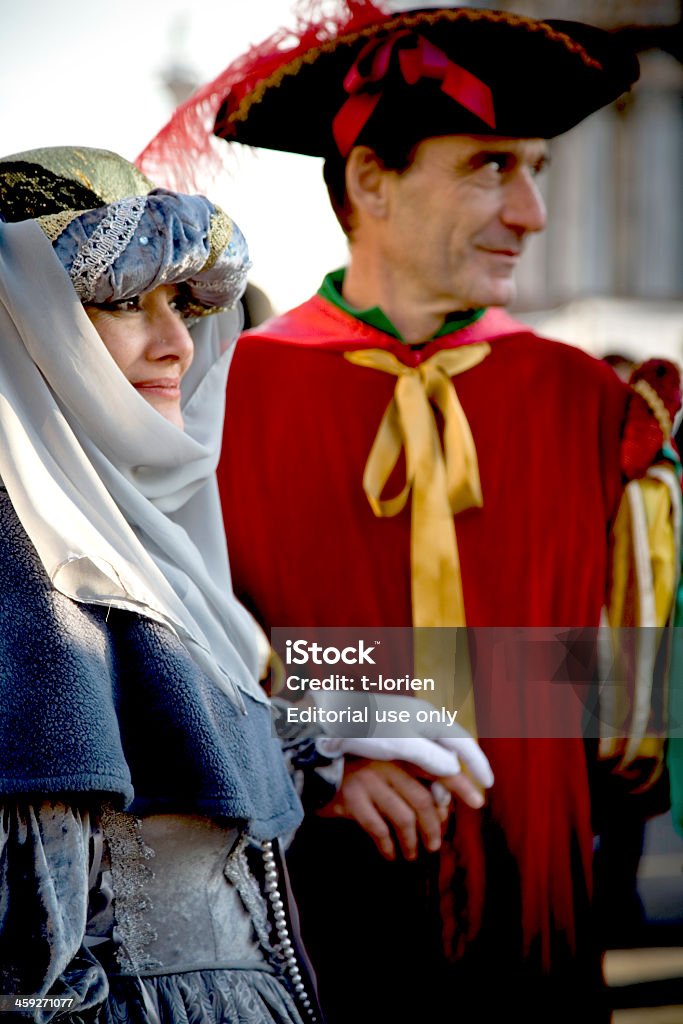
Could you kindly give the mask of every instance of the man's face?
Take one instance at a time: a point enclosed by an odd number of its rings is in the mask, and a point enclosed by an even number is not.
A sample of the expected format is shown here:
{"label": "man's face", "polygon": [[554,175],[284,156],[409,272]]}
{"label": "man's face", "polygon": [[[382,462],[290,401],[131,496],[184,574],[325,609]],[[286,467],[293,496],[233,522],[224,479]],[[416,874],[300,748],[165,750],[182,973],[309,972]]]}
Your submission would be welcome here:
{"label": "man's face", "polygon": [[447,313],[455,310],[508,304],[516,294],[513,276],[527,235],[545,227],[545,208],[534,180],[548,158],[545,140],[453,136],[426,139],[417,146],[413,163],[404,172],[386,171],[388,192],[384,256],[411,300],[433,312]]}

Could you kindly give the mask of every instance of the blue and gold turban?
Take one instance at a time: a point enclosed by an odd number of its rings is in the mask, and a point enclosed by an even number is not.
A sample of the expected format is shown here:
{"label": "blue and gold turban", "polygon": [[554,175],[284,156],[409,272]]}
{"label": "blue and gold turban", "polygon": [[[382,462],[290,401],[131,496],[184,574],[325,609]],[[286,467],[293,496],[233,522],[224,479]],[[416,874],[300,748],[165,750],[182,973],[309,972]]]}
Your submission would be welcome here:
{"label": "blue and gold turban", "polygon": [[190,196],[159,189],[134,166],[112,152],[88,148],[58,147],[23,152],[0,160],[0,218],[8,222],[35,219],[51,241],[56,254],[68,273],[82,303],[109,303],[123,301],[163,285],[184,285],[189,296],[183,308],[193,318],[234,306],[244,291],[248,266],[246,243],[242,234],[225,212],[201,195]]}

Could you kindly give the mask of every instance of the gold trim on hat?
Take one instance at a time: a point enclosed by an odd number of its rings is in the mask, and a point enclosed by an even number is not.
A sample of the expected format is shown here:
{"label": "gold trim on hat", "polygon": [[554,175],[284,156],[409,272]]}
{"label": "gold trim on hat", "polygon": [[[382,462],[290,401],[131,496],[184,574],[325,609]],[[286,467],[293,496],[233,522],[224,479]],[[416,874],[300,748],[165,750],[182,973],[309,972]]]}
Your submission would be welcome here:
{"label": "gold trim on hat", "polygon": [[215,207],[215,211],[210,218],[209,235],[210,251],[206,262],[202,268],[202,273],[212,268],[219,257],[227,247],[232,236],[233,228],[233,223],[229,216],[219,207]]}
{"label": "gold trim on hat", "polygon": [[73,220],[77,219],[82,213],[82,211],[62,211],[55,213],[36,217],[36,221],[50,241],[54,243]]}
{"label": "gold trim on hat", "polygon": [[251,93],[243,98],[235,111],[226,118],[228,122],[246,121],[251,107],[261,101],[265,93],[271,88],[278,87],[285,78],[296,75],[305,64],[313,64],[322,54],[333,52],[340,46],[352,45],[358,40],[399,28],[411,29],[426,25],[434,25],[444,21],[453,22],[459,20],[504,23],[544,35],[549,41],[561,43],[567,51],[578,56],[587,67],[602,71],[602,64],[590,56],[583,46],[566,34],[556,30],[545,22],[506,12],[479,10],[466,8],[455,10],[440,10],[436,13],[419,12],[397,16],[381,23],[369,26],[350,34],[336,37],[308,50],[257,83]]}

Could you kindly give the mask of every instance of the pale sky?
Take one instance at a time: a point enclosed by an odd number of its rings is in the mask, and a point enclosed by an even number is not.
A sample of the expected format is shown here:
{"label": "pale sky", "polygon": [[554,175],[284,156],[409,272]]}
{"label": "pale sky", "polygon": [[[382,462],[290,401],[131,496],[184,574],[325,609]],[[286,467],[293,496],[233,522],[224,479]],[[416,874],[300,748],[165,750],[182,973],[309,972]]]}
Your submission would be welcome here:
{"label": "pale sky", "polygon": [[[83,145],[111,149],[132,160],[166,121],[175,105],[161,81],[161,72],[175,56],[203,82],[215,76],[236,57],[280,27],[292,24],[292,0],[0,0],[0,156],[46,145]],[[346,262],[346,242],[329,208],[319,160],[236,147],[234,165],[213,198],[233,216],[248,238],[253,264],[251,280],[265,291],[279,312],[305,299],[316,290],[325,272]],[[415,0],[384,0],[395,9],[415,6]],[[677,347],[680,351],[680,320],[672,315]],[[571,341],[574,322],[566,329]],[[430,6],[431,0],[421,0],[420,6]]]}
{"label": "pale sky", "polygon": [[[231,60],[281,26],[291,24],[291,0],[12,0],[0,0],[0,156],[47,145],[85,145],[113,150],[132,160],[169,117],[174,105],[159,75],[174,54],[204,81],[219,73]],[[325,271],[346,261],[346,244],[327,203],[319,161],[311,158],[244,150],[236,145],[235,168],[215,198],[239,224],[249,241],[253,264],[251,279],[266,291],[277,310],[285,309],[315,292]]]}

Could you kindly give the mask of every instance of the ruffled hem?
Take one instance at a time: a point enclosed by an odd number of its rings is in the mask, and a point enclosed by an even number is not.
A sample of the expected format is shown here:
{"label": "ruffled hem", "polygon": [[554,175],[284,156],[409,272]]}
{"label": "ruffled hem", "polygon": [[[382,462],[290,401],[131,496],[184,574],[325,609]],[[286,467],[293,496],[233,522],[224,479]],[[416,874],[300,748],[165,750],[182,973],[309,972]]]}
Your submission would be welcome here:
{"label": "ruffled hem", "polygon": [[120,976],[110,977],[110,992],[108,1000],[97,1019],[98,1024],[304,1024],[293,999],[278,976],[266,970],[237,968],[200,970],[146,977]]}

